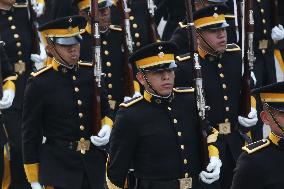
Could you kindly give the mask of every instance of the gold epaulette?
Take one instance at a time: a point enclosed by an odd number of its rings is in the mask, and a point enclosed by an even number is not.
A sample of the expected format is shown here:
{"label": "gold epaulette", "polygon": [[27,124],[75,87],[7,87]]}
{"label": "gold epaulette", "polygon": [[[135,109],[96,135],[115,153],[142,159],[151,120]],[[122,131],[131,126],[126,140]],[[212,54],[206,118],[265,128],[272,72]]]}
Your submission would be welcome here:
{"label": "gold epaulette", "polygon": [[117,31],[122,31],[122,28],[118,25],[111,25],[108,27],[112,30]]}
{"label": "gold epaulette", "polygon": [[187,53],[182,55],[176,56],[176,59],[181,62],[187,60],[189,60],[191,58],[189,53]]}
{"label": "gold epaulette", "polygon": [[235,18],[235,15],[225,15],[225,18],[231,18],[231,19]]}
{"label": "gold epaulette", "polygon": [[194,92],[194,88],[190,87],[176,87],[178,88],[173,88],[173,91],[179,93],[190,93]]}
{"label": "gold epaulette", "polygon": [[184,22],[179,22],[180,29],[181,28],[186,28],[187,26],[187,24],[182,23]]}
{"label": "gold epaulette", "polygon": [[80,66],[89,66],[90,67],[94,65],[90,62],[85,62],[79,61],[78,64]]}
{"label": "gold epaulette", "polygon": [[235,51],[240,51],[241,49],[237,44],[233,43],[231,44],[227,44],[226,47],[226,51],[230,52]]}
{"label": "gold epaulette", "polygon": [[130,106],[142,100],[143,98],[143,96],[139,96],[141,97],[138,97],[131,99],[128,101],[124,102],[119,105],[121,107],[125,107],[125,108]]}
{"label": "gold epaulette", "polygon": [[268,146],[269,146],[270,142],[271,141],[267,139],[264,139],[257,141],[253,143],[247,145],[243,147],[242,146],[242,150],[246,151],[249,154],[253,153],[259,150]]}
{"label": "gold epaulette", "polygon": [[15,3],[14,2],[13,7],[18,8],[27,8],[28,4],[26,3]]}
{"label": "gold epaulette", "polygon": [[48,65],[45,67],[35,72],[33,72],[30,74],[34,77],[35,77],[48,70],[52,68],[53,67],[50,63],[50,65]]}

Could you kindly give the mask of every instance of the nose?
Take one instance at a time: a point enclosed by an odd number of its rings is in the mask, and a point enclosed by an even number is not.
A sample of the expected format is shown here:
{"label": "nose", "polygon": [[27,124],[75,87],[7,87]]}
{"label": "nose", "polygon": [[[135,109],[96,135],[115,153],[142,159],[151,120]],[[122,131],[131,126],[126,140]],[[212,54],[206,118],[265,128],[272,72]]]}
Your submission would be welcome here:
{"label": "nose", "polygon": [[224,38],[226,35],[226,30],[224,29],[220,29],[218,34],[219,38]]}
{"label": "nose", "polygon": [[165,71],[163,71],[162,74],[162,80],[168,80],[170,77],[171,72],[167,70]]}

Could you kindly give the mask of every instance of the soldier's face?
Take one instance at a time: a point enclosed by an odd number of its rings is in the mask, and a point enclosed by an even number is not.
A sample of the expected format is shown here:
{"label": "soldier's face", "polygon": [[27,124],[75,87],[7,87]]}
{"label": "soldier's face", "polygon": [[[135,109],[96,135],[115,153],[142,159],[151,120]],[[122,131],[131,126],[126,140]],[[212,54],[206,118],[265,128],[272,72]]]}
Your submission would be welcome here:
{"label": "soldier's face", "polygon": [[[270,126],[271,130],[277,135],[283,137],[284,137],[284,134],[278,127],[272,118],[270,114],[266,111],[262,111],[260,114],[260,116],[262,120],[265,124]],[[275,111],[272,110],[272,114],[273,113],[276,120],[280,125],[284,130],[284,114],[283,112]]]}
{"label": "soldier's face", "polygon": [[225,51],[227,43],[227,34],[226,29],[223,28],[221,29],[207,30],[201,31],[202,36],[204,37],[207,42],[209,42],[213,49],[221,53],[223,53]]}
{"label": "soldier's face", "polygon": [[2,8],[2,6],[11,6],[17,1],[15,0],[0,0],[0,8]]}
{"label": "soldier's face", "polygon": [[107,8],[99,9],[99,18],[100,26],[100,30],[103,31],[107,30],[110,24],[110,19],[111,21],[110,14],[110,9],[108,6]]}
{"label": "soldier's face", "polygon": [[[63,45],[55,44],[55,49],[56,47],[57,54],[55,51],[52,51],[52,53],[55,58],[63,58],[66,62],[67,63],[71,65],[77,64],[79,60],[80,52],[80,44],[68,45]],[[61,57],[56,57],[58,56],[57,53],[58,53],[60,56]],[[61,59],[57,59],[59,60]]]}
{"label": "soldier's face", "polygon": [[[156,91],[161,95],[164,96],[168,96],[172,91],[173,90],[174,82],[175,75],[173,70],[162,70],[158,71],[149,71],[145,72],[146,76],[154,89]],[[149,87],[146,82],[141,72],[139,72],[137,76],[137,78],[141,84],[145,87],[145,89],[151,92],[153,92]],[[139,75],[140,73],[140,77]]]}

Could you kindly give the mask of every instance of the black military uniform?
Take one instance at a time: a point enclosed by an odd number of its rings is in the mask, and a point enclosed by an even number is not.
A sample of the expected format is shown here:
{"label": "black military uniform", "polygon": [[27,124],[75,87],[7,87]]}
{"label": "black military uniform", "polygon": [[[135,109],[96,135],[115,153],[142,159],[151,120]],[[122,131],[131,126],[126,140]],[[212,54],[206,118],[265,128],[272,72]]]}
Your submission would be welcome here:
{"label": "black military uniform", "polygon": [[[70,189],[87,188],[94,189],[103,188],[105,177],[105,173],[106,153],[91,143],[89,139],[93,132],[93,118],[94,80],[92,64],[86,63],[79,63],[71,68],[66,67],[61,63],[54,59],[52,64],[32,74],[31,78],[29,79],[25,93],[25,98],[23,116],[23,153],[26,173],[29,182],[39,182],[44,185]],[[67,45],[74,42],[78,43],[79,35],[83,30],[79,29],[78,25],[84,21],[84,17],[76,17],[65,17],[46,24],[39,28],[47,37]],[[103,124],[112,125],[112,121],[107,116],[109,108],[103,87],[102,89],[101,100],[102,119]],[[42,145],[42,136],[46,136],[46,142]]]}
{"label": "black military uniform", "polygon": [[[211,55],[203,50],[199,47],[200,64],[202,68],[202,72],[206,102],[210,109],[208,112],[208,117],[210,124],[218,130],[220,134],[221,152],[222,164],[220,181],[223,188],[227,188],[230,186],[233,175],[233,170],[238,157],[241,153],[241,148],[245,143],[244,139],[240,136],[239,130],[243,130],[244,133],[248,131],[240,126],[239,127],[238,118],[239,112],[242,70],[241,49],[235,44],[228,44],[225,52],[219,55]],[[224,15],[227,11],[223,5],[216,5],[214,6],[209,6],[194,13],[194,21],[198,29],[222,28],[227,26]],[[193,60],[184,61],[190,57],[182,56],[177,59],[184,60],[178,63],[178,67],[176,73],[176,86],[194,86],[193,71]],[[211,22],[210,16],[213,17],[216,22]],[[203,20],[201,19],[208,16],[208,20]],[[183,48],[182,51],[186,51]]]}
{"label": "black military uniform", "polygon": [[[284,182],[283,178],[284,176],[283,172],[284,166],[282,162],[284,154],[284,139],[276,135],[272,131],[269,135],[268,139],[264,139],[243,147],[244,151],[238,160],[232,185],[231,189],[274,189],[279,189],[283,188]],[[257,89],[253,92],[256,94],[260,94],[261,99],[268,107],[273,109],[283,114],[284,110],[284,105],[283,101],[284,93],[284,84],[282,81],[281,83],[277,83]]]}
{"label": "black military uniform", "polygon": [[[115,120],[114,126],[110,141],[110,150],[107,175],[109,188],[123,188],[127,172],[130,167],[132,162],[136,177],[138,180],[137,189],[162,189],[172,189],[183,188],[178,179],[181,179],[194,188],[201,188],[198,176],[202,168],[200,149],[200,135],[198,125],[197,113],[193,88],[186,88],[182,89],[174,89],[172,93],[167,97],[163,97],[155,95],[145,90],[144,95],[121,104]],[[162,42],[160,43],[152,44],[143,48],[130,57],[131,62],[136,62],[138,69],[148,70],[167,69],[171,67],[174,61],[173,46],[171,43]],[[209,144],[209,152],[210,156],[218,156],[218,149],[214,146],[217,139],[217,135],[216,130],[211,130],[210,136],[214,138]],[[153,67],[153,60],[155,63]]]}
{"label": "black military uniform", "polygon": [[3,112],[3,118],[5,122],[9,136],[11,151],[11,167],[12,179],[10,188],[14,189],[23,188],[29,188],[29,184],[26,180],[24,171],[23,166],[22,159],[21,126],[21,121],[22,107],[24,92],[26,81],[29,75],[32,70],[32,63],[30,59],[30,56],[32,52],[32,32],[27,9],[27,3],[22,1],[18,1],[10,10],[0,10],[0,20],[1,26],[0,33],[1,31],[2,40],[6,43],[5,47],[4,47],[10,62],[12,65],[14,70],[19,76],[16,82],[15,82],[17,90],[16,91],[16,95],[12,107],[4,111]]}

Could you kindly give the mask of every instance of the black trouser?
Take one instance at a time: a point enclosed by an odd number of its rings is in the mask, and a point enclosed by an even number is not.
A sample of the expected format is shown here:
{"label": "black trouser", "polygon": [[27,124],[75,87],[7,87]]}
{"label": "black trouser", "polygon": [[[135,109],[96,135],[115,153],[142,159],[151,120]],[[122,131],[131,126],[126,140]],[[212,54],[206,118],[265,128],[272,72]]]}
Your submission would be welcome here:
{"label": "black trouser", "polygon": [[[83,181],[81,189],[90,189],[91,188],[87,177],[88,176],[84,175]],[[69,189],[67,188],[53,187],[55,188],[53,189]]]}
{"label": "black trouser", "polygon": [[4,146],[1,146],[0,149],[0,183],[2,187],[2,181],[4,169]]}

